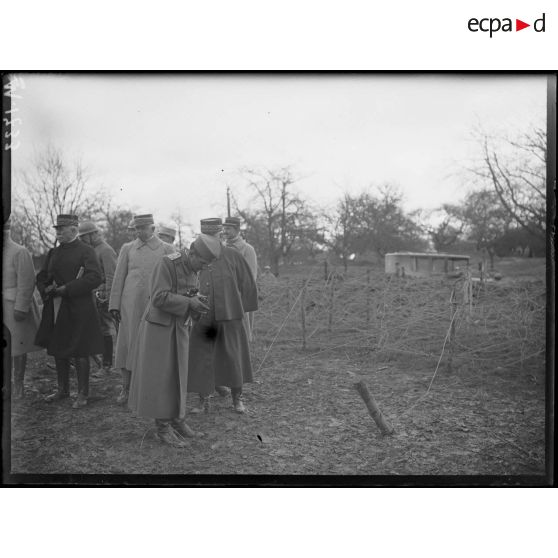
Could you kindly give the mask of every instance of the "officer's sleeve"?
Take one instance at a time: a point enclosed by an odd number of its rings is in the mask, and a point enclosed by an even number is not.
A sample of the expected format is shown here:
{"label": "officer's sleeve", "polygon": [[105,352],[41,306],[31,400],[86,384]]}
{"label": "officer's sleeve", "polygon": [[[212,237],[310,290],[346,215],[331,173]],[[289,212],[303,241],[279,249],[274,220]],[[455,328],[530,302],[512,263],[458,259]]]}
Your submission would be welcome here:
{"label": "officer's sleeve", "polygon": [[23,312],[28,312],[31,305],[35,283],[35,277],[33,264],[31,256],[26,249],[22,249],[15,256],[15,263],[17,282],[14,309]]}
{"label": "officer's sleeve", "polygon": [[257,278],[257,258],[255,250],[252,246],[248,245],[248,249],[246,255],[246,260],[251,271],[255,281]]}
{"label": "officer's sleeve", "polygon": [[241,256],[236,259],[235,268],[237,284],[241,295],[243,308],[244,312],[250,312],[258,310],[257,288],[256,283],[251,270],[248,264],[244,258]]}
{"label": "officer's sleeve", "polygon": [[50,284],[48,273],[48,269],[49,263],[52,253],[52,249],[48,251],[48,252],[44,262],[39,272],[36,277],[36,285],[39,292],[43,300],[45,296],[45,288]]}
{"label": "officer's sleeve", "polygon": [[105,277],[105,282],[106,296],[109,297],[110,295],[114,278],[117,260],[115,252],[111,249],[107,249],[102,252],[102,261]]}
{"label": "officer's sleeve", "polygon": [[66,295],[70,298],[83,296],[92,291],[102,283],[102,274],[99,262],[96,254],[92,248],[84,247],[81,262],[81,267],[83,267],[83,272],[80,278],[73,279],[66,284]]}
{"label": "officer's sleeve", "polygon": [[109,309],[113,309],[120,310],[122,293],[127,274],[129,258],[129,251],[132,245],[124,244],[121,249],[118,257],[113,280],[111,286],[109,304]]}
{"label": "officer's sleeve", "polygon": [[188,312],[191,299],[172,291],[176,290],[174,286],[176,270],[172,261],[168,257],[163,257],[158,262],[151,276],[150,286],[151,304],[157,308],[172,315],[185,318]]}

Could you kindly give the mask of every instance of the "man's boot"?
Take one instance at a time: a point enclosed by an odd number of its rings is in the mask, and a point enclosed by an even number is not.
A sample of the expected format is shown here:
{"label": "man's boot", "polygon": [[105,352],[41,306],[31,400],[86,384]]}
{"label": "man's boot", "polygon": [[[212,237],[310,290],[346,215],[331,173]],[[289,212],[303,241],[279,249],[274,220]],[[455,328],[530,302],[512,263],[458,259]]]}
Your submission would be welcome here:
{"label": "man's boot", "polygon": [[232,388],[231,391],[232,399],[233,403],[233,407],[236,412],[242,414],[246,412],[246,408],[243,403],[242,396],[242,388]]}
{"label": "man's boot", "polygon": [[104,348],[103,346],[102,365],[103,369],[107,374],[111,371],[113,359],[113,340],[111,335],[107,335],[103,337]]}
{"label": "man's boot", "polygon": [[155,419],[156,429],[156,433],[155,435],[158,440],[163,443],[170,446],[183,448],[184,447],[188,447],[188,445],[184,440],[177,436],[174,430],[171,426],[171,420]]}
{"label": "man's boot", "polygon": [[208,414],[210,411],[210,399],[209,395],[199,394],[199,402],[197,406],[192,408],[190,411],[191,414],[199,414],[203,413]]}
{"label": "man's boot", "polygon": [[24,379],[27,359],[27,355],[26,353],[13,358],[14,374],[14,398],[19,399],[23,398],[24,394]]}
{"label": "man's boot", "polygon": [[58,383],[58,389],[52,394],[46,397],[45,400],[49,402],[56,401],[70,397],[70,361],[66,358],[55,358],[54,361],[56,365],[56,376]]}
{"label": "man's boot", "polygon": [[186,423],[185,419],[180,419],[176,418],[171,420],[171,426],[174,430],[176,434],[180,437],[184,439],[189,438],[200,438],[204,437],[203,432],[195,431]]}
{"label": "man's boot", "polygon": [[130,385],[131,381],[131,371],[124,368],[121,369],[122,377],[122,384],[121,391],[116,400],[117,404],[121,405],[125,405],[128,401]]}
{"label": "man's boot", "polygon": [[72,406],[75,409],[83,407],[87,405],[89,392],[89,379],[90,367],[89,358],[80,358],[76,359],[76,366],[78,390],[77,397]]}

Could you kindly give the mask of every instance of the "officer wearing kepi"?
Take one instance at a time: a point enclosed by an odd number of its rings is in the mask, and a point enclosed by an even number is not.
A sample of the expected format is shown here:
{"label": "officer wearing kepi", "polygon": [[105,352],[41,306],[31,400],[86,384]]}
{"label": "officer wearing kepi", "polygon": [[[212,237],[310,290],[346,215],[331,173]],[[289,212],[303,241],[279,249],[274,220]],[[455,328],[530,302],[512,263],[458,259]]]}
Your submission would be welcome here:
{"label": "officer wearing kepi", "polygon": [[[223,231],[222,235],[226,243],[226,246],[234,249],[242,255],[248,264],[255,282],[257,279],[257,258],[255,250],[240,234],[241,219],[238,217],[226,217],[223,226]],[[252,311],[245,314],[243,321],[247,331],[249,341],[253,341],[254,314]]]}
{"label": "officer wearing kepi", "polygon": [[43,314],[38,332],[35,340],[36,344],[46,348],[48,354],[54,356],[56,365],[58,387],[55,393],[46,398],[49,402],[69,397],[69,381],[70,359],[74,360],[77,372],[78,394],[72,408],[79,408],[87,405],[89,392],[89,357],[103,352],[103,340],[97,311],[94,300],[93,291],[102,284],[102,272],[94,249],[78,239],[78,216],[71,214],[59,214],[55,223],[56,235],[59,245],[48,252],[46,260],[37,277],[37,287],[44,302]]}
{"label": "officer wearing kepi", "polygon": [[173,247],[157,238],[154,233],[155,228],[153,214],[143,214],[134,216],[134,224],[138,237],[133,241],[122,246],[118,257],[117,264],[109,300],[109,312],[119,324],[115,355],[115,368],[120,368],[122,376],[122,387],[117,399],[117,404],[125,404],[128,399],[132,373],[132,359],[135,341],[142,316],[149,300],[149,278],[159,260],[165,255],[175,252]]}
{"label": "officer wearing kepi", "polygon": [[175,241],[176,235],[176,230],[172,227],[167,226],[163,225],[158,226],[158,231],[157,235],[159,239],[173,246]]}
{"label": "officer wearing kepi", "polygon": [[99,315],[103,338],[104,348],[102,356],[102,366],[105,372],[110,372],[113,361],[113,337],[116,333],[114,320],[108,310],[108,304],[117,261],[117,256],[114,250],[103,238],[101,233],[95,224],[91,221],[85,221],[79,225],[79,238],[85,243],[93,247],[100,263],[103,279],[103,283],[96,289],[95,293],[97,308]]}

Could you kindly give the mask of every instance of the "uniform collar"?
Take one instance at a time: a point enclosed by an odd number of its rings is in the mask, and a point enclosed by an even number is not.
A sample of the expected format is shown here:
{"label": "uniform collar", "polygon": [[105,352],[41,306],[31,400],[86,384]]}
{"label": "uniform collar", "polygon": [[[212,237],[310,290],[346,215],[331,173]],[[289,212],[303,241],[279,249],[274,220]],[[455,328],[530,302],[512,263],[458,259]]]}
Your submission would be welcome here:
{"label": "uniform collar", "polygon": [[227,240],[226,245],[228,246],[232,246],[239,247],[244,245],[246,243],[245,242],[239,234],[235,239],[231,240]]}
{"label": "uniform collar", "polygon": [[65,243],[61,243],[57,246],[60,248],[65,249],[70,248],[76,246],[81,243],[78,236],[76,236],[72,241]]}
{"label": "uniform collar", "polygon": [[134,241],[136,249],[140,249],[144,246],[148,246],[151,250],[156,250],[162,243],[163,242],[154,235],[146,242],[143,242],[138,238]]}

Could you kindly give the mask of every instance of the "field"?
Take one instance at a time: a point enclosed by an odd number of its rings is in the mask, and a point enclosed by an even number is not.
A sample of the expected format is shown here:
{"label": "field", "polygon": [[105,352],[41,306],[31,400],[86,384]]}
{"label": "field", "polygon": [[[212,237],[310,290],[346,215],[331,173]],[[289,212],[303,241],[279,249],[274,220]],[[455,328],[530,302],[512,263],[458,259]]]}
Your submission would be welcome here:
{"label": "field", "polygon": [[[471,278],[451,279],[436,278],[420,279],[386,277],[381,270],[356,267],[324,277],[323,265],[288,267],[278,280],[262,282],[253,347],[255,382],[245,386],[246,415],[234,414],[229,399],[214,395],[210,414],[190,416],[189,423],[207,435],[183,449],[164,447],[155,440],[151,421],[137,418],[115,403],[120,374],[97,372],[92,376],[90,406],[72,411],[70,401],[48,405],[42,398],[55,387],[55,372],[46,365],[52,361],[43,353],[30,354],[24,399],[11,402],[11,473],[16,474],[102,474],[104,483],[121,474],[188,475],[187,482],[204,481],[203,475],[218,475],[211,480],[218,483],[221,475],[312,475],[310,482],[320,479],[316,475],[362,475],[375,477],[387,475],[388,482],[406,475],[459,475],[461,484],[479,483],[479,475],[495,477],[494,483],[513,483],[522,477],[543,484],[545,471],[545,308],[544,259],[507,259],[496,262],[504,279],[483,284]],[[395,433],[383,437],[354,386],[359,380],[365,383]]]}

